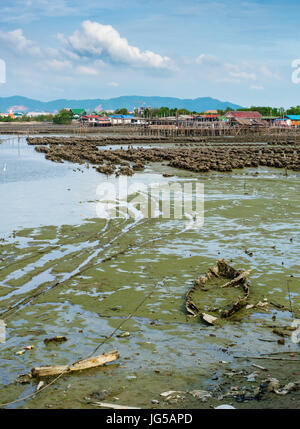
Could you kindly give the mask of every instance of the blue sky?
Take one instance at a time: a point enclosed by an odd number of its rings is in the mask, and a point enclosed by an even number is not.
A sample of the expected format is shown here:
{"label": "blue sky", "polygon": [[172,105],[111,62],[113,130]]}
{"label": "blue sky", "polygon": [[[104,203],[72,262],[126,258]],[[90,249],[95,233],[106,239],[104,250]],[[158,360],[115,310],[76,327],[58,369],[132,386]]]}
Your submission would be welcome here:
{"label": "blue sky", "polygon": [[263,105],[286,106],[300,104],[300,85],[292,82],[292,61],[300,57],[300,2],[296,0],[285,2],[274,0],[249,1],[223,0],[210,1],[194,0],[107,0],[13,0],[7,0],[0,5],[0,58],[6,62],[7,75],[6,84],[0,84],[0,96],[20,95],[45,100],[60,98],[109,98],[121,95],[153,95],[192,98],[209,96],[243,105]]}

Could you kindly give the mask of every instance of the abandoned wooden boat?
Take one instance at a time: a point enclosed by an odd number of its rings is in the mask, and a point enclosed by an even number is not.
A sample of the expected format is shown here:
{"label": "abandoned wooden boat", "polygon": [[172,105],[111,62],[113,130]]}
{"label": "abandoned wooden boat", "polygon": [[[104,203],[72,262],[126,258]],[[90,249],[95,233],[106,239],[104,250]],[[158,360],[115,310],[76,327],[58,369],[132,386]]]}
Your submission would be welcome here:
{"label": "abandoned wooden boat", "polygon": [[[251,270],[245,271],[241,270],[237,270],[232,267],[222,258],[202,276],[195,280],[193,286],[186,295],[186,309],[188,313],[194,317],[199,317],[210,325],[214,325],[221,319],[229,318],[234,314],[247,305],[250,292],[250,288],[248,280]],[[223,305],[223,301],[227,299],[226,305],[218,307],[211,307],[211,304],[216,305],[220,301]],[[215,294],[215,300],[213,303],[214,297]]]}

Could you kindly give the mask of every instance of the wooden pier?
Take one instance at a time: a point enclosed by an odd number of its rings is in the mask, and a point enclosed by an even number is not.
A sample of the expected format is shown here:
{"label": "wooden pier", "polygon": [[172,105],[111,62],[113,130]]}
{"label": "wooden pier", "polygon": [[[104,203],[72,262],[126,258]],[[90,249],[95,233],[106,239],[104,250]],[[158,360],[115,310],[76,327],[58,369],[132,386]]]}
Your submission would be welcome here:
{"label": "wooden pier", "polygon": [[149,123],[139,127],[139,131],[140,135],[144,136],[163,137],[176,140],[182,138],[182,139],[197,138],[209,139],[214,138],[239,138],[250,139],[250,141],[254,141],[258,139],[262,139],[262,141],[293,141],[297,142],[300,141],[300,127],[284,127],[264,125],[236,125],[213,123],[187,123],[167,124],[162,122],[158,123],[154,121],[149,122]]}

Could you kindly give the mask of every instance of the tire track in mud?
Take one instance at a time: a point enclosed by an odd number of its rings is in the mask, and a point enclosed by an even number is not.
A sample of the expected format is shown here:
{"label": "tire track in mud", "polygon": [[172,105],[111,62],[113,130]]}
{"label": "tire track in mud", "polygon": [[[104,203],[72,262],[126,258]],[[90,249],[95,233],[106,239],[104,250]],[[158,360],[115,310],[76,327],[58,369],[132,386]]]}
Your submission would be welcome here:
{"label": "tire track in mud", "polygon": [[[86,242],[92,240],[90,239],[95,238],[101,234],[105,233],[105,235],[109,234],[110,231],[112,226],[109,225],[109,222],[106,222],[105,226],[103,227],[101,231],[97,232],[97,234],[93,234],[88,237],[86,241]],[[17,303],[13,306],[13,307],[9,309],[9,311],[14,309],[18,306],[22,304],[22,302],[27,303],[28,297]],[[58,262],[48,269],[52,269],[56,266],[61,262],[62,262],[62,259],[61,259],[57,261]],[[30,296],[33,298],[41,294],[42,292],[38,291],[37,294],[34,294]],[[64,257],[69,256],[73,253],[74,253],[73,250],[64,255]],[[61,247],[63,247],[61,245],[57,245],[52,251]],[[2,312],[4,313],[0,313],[0,315],[6,315],[7,311]],[[34,265],[38,261],[36,261],[29,265]],[[23,286],[23,287],[26,286],[26,282]],[[7,298],[7,296],[6,295],[3,299]],[[94,249],[97,246],[93,246]],[[40,274],[44,272],[40,272],[39,274]],[[53,282],[49,284],[53,284]],[[73,269],[72,274],[74,271]],[[39,261],[41,260],[40,258]],[[58,283],[60,282],[55,282]]]}
{"label": "tire track in mud", "polygon": [[[4,267],[0,268],[0,273],[8,269],[16,264],[21,264],[21,265],[25,262],[40,255],[43,255],[48,253],[50,247],[50,251],[54,251],[59,249],[63,245],[59,244],[57,245],[52,245],[45,249],[37,251],[36,253],[31,253],[31,255],[22,259],[13,262],[7,265],[7,263]],[[103,229],[95,234],[90,235],[92,236],[87,237],[86,242],[88,242],[93,238],[97,239],[96,238],[99,234],[103,233],[108,227],[109,222],[107,222]],[[80,233],[75,236],[75,238],[81,237],[79,236],[82,235],[82,233]],[[15,258],[11,257],[8,261],[9,262]],[[33,263],[37,262],[38,261],[34,261]]]}
{"label": "tire track in mud", "polygon": [[[122,232],[114,237],[103,245],[101,249],[97,249],[86,259],[74,270],[70,273],[65,275],[63,279],[58,281],[40,285],[29,297],[26,297],[9,307],[9,309],[1,313],[0,312],[0,317],[6,320],[11,315],[28,304],[41,295],[66,282],[71,280],[93,267],[98,267],[105,263],[115,259],[119,256],[123,255],[129,251],[137,251],[139,248],[147,246],[156,242],[167,238],[174,234],[174,231],[169,232],[156,238],[144,240],[137,245],[129,244],[123,249],[103,258],[96,265],[93,261],[98,260],[100,254],[108,248],[110,250],[114,248],[110,246],[116,241],[124,236],[124,235],[145,223],[147,223],[148,219],[142,219],[138,219],[127,227],[123,227]],[[104,228],[99,232],[88,237],[87,241],[91,240],[91,238],[94,238],[105,231],[107,236],[113,227],[108,221]],[[56,265],[49,267],[52,269],[62,261],[58,260]],[[181,233],[187,231],[184,228]],[[71,252],[63,256],[69,256]],[[127,222],[124,220],[123,225]],[[92,249],[96,247],[95,245]]]}
{"label": "tire track in mud", "polygon": [[[84,261],[74,270],[63,278],[63,279],[55,282],[51,282],[50,285],[40,285],[41,290],[37,290],[32,294],[30,296],[23,299],[10,306],[10,308],[1,313],[0,312],[0,317],[5,321],[10,316],[20,309],[23,308],[30,303],[36,298],[43,294],[44,294],[56,287],[65,283],[66,282],[71,280],[79,275],[83,273],[90,268],[94,266],[93,261],[98,259],[99,255],[115,242],[116,240],[120,238],[125,234],[135,228],[139,223],[144,223],[138,220],[131,224],[127,226],[129,227],[124,227],[121,233],[115,236],[102,246],[102,248],[96,250]],[[121,253],[119,251],[117,254]]]}

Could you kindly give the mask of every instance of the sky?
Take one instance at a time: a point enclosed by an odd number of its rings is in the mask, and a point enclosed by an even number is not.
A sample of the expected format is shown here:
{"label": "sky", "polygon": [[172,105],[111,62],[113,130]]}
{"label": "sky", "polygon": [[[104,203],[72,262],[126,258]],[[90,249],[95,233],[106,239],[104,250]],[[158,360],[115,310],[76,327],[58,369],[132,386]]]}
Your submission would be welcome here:
{"label": "sky", "polygon": [[[245,106],[260,105],[287,107],[300,104],[300,59],[300,28],[299,24],[300,8],[299,0],[280,1],[276,0],[247,1],[227,0],[87,0],[7,0],[0,3],[0,97],[20,95],[45,101],[66,98],[70,99],[109,98],[125,95],[163,96],[185,98],[211,97]],[[1,84],[1,70],[6,63],[6,82]]]}

